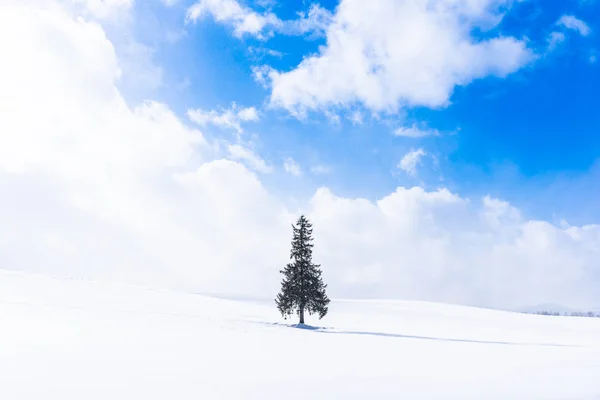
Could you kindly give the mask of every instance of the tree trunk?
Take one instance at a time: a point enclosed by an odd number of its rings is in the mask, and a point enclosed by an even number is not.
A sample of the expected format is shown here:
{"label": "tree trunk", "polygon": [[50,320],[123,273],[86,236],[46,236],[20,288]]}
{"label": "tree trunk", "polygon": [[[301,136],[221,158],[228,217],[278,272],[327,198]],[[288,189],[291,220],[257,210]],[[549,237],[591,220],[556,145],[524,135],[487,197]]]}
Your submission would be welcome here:
{"label": "tree trunk", "polygon": [[301,307],[300,310],[300,319],[299,324],[304,324],[304,307]]}

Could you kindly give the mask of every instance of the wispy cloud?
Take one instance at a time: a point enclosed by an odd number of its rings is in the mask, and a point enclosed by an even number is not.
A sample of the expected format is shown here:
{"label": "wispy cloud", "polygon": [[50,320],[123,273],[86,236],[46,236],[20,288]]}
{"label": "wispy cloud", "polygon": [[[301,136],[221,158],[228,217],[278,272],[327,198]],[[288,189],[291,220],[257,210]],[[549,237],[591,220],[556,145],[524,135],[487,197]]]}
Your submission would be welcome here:
{"label": "wispy cloud", "polygon": [[289,157],[284,160],[284,165],[283,163],[284,169],[285,171],[297,177],[301,176],[302,174],[302,170],[300,166],[295,160],[290,157]]}
{"label": "wispy cloud", "polygon": [[584,36],[588,36],[591,32],[591,28],[583,21],[571,15],[563,15],[556,24],[566,27],[565,28],[577,31],[580,35]]}
{"label": "wispy cloud", "polygon": [[552,51],[556,49],[558,45],[562,43],[566,40],[566,35],[562,32],[551,32],[547,39],[548,47],[548,51]]}
{"label": "wispy cloud", "polygon": [[265,47],[257,47],[252,46],[248,47],[248,52],[252,55],[255,60],[261,59],[267,56],[278,58],[282,58],[284,55],[284,53],[280,51]]}
{"label": "wispy cloud", "polygon": [[331,167],[330,167],[323,165],[319,165],[321,164],[313,166],[310,169],[311,173],[315,175],[321,175],[326,174],[331,172]]}
{"label": "wispy cloud", "polygon": [[241,5],[235,0],[201,0],[188,9],[187,16],[188,21],[196,21],[210,15],[218,22],[232,25],[234,28],[234,36],[241,37],[247,34],[259,37],[263,37],[262,31],[267,27],[279,26],[281,22],[275,14],[269,12],[263,13],[258,13],[247,7]]}
{"label": "wispy cloud", "polygon": [[[563,15],[556,23],[556,25],[567,30],[573,31],[580,35],[585,37],[590,35],[591,29],[585,22],[571,15]],[[547,53],[551,52],[558,48],[563,43],[567,40],[567,36],[564,32],[558,31],[552,31],[547,38]]]}
{"label": "wispy cloud", "polygon": [[219,111],[214,110],[208,111],[200,109],[191,109],[186,112],[191,121],[199,125],[204,126],[210,124],[224,128],[228,128],[236,130],[239,134],[243,132],[241,125],[242,122],[255,122],[259,120],[258,112],[255,107],[241,108],[239,110],[236,104],[232,103],[231,107],[225,110]]}
{"label": "wispy cloud", "polygon": [[422,163],[422,159],[427,153],[423,149],[419,148],[420,149],[414,150],[414,149],[405,154],[401,160],[398,164],[397,167],[411,176],[416,176],[418,166]]}
{"label": "wispy cloud", "polygon": [[362,125],[363,123],[363,115],[360,110],[355,110],[349,117],[349,119],[352,123],[354,125]]}
{"label": "wispy cloud", "polygon": [[307,34],[322,35],[332,20],[332,13],[316,4],[311,5],[308,11],[299,13],[297,19],[287,20],[282,20],[269,11],[259,12],[241,4],[236,0],[200,0],[189,8],[187,14],[187,21],[195,22],[207,16],[212,16],[216,21],[233,27],[234,36],[240,38],[247,34],[260,39],[265,39],[272,36],[274,32],[289,35],[303,35]]}
{"label": "wispy cloud", "polygon": [[394,136],[413,138],[420,138],[428,136],[439,136],[440,132],[436,129],[429,128],[425,127],[419,127],[416,123],[411,126],[399,127],[394,132]]}
{"label": "wispy cloud", "polygon": [[243,161],[251,168],[259,172],[266,173],[271,173],[273,170],[272,166],[268,165],[261,157],[251,150],[238,144],[228,145],[228,151],[232,159],[237,160]]}
{"label": "wispy cloud", "polygon": [[271,77],[275,72],[273,68],[267,65],[262,65],[258,66],[252,66],[252,76],[255,81],[264,88],[268,88],[270,84]]}

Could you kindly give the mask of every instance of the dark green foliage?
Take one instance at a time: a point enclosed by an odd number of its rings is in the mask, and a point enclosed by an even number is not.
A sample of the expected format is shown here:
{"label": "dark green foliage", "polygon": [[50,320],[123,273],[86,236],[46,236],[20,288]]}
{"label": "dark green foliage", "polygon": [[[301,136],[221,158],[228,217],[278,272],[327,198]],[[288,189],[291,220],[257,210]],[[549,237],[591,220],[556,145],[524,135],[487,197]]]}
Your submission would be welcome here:
{"label": "dark green foliage", "polygon": [[298,220],[296,226],[292,225],[293,231],[292,247],[290,257],[293,262],[287,264],[286,268],[280,271],[284,276],[281,290],[275,301],[280,312],[286,319],[294,313],[300,317],[300,324],[304,324],[304,312],[307,311],[311,314],[318,314],[321,320],[327,313],[330,300],[327,296],[325,290],[327,286],[322,282],[320,265],[312,263],[312,225],[303,214]]}

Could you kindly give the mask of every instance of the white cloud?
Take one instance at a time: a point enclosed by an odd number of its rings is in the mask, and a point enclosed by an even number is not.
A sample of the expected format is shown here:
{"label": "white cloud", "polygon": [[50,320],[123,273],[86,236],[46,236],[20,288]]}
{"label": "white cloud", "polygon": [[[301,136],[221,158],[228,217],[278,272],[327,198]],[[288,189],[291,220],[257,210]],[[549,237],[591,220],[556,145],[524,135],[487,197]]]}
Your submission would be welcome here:
{"label": "white cloud", "polygon": [[[0,168],[14,172],[45,171],[50,173],[54,170],[74,179],[82,178],[87,173],[110,174],[122,167],[135,168],[137,172],[164,166],[175,166],[190,153],[192,145],[204,143],[201,132],[185,128],[165,105],[149,101],[130,110],[114,85],[121,75],[113,46],[107,39],[101,27],[95,23],[78,20],[57,10],[42,11],[33,7],[29,9],[9,3],[3,7],[2,47],[12,58],[0,66],[3,91],[0,101],[0,106],[6,114],[1,120]],[[30,118],[30,111],[35,109],[36,117]],[[13,40],[16,34],[23,40]],[[65,155],[65,145],[70,149]],[[152,139],[144,142],[143,138]]]}
{"label": "white cloud", "polygon": [[247,108],[244,108],[239,111],[238,112],[238,118],[242,121],[253,121],[255,122],[259,120],[258,114],[255,108],[256,107],[251,107]]}
{"label": "white cloud", "polygon": [[241,38],[244,34],[248,34],[260,37],[265,28],[271,26],[277,26],[282,23],[274,14],[270,13],[260,14],[251,10],[250,8],[241,5],[235,0],[201,0],[189,8],[187,15],[188,20],[195,21],[210,15],[218,22],[231,24],[234,28],[234,35]]}
{"label": "white cloud", "polygon": [[[591,32],[591,28],[584,22],[571,15],[564,15],[558,20],[556,24],[565,28],[576,32],[582,36],[588,36]],[[567,37],[563,32],[554,31],[550,33],[547,39],[548,45],[547,51],[550,52],[556,49],[558,46],[566,41]]]}
{"label": "white cloud", "polygon": [[[290,226],[300,210],[291,210],[263,185],[256,174],[239,162],[214,159],[213,149],[200,132],[187,126],[165,104],[149,101],[134,107],[128,106],[117,87],[119,60],[101,25],[77,17],[62,7],[39,7],[16,0],[2,5],[0,16],[0,45],[5,59],[0,65],[0,206],[0,260],[2,268],[64,276],[123,281],[202,292],[215,292],[272,297],[280,286],[279,270],[288,261]],[[326,188],[320,188],[302,208],[314,222],[315,261],[321,263],[331,297],[371,297],[416,299],[501,307],[511,307],[544,303],[587,306],[600,303],[599,278],[600,226],[562,227],[527,219],[510,204],[489,197],[474,202],[445,190],[428,192],[420,188],[402,189],[376,200],[338,197]]]}
{"label": "white cloud", "polygon": [[591,33],[591,29],[584,21],[580,20],[575,17],[571,15],[563,15],[556,24],[566,27],[565,28],[577,31],[581,36],[587,36]]}
{"label": "white cloud", "polygon": [[141,88],[144,90],[152,91],[159,88],[163,85],[163,70],[154,64],[154,50],[148,46],[134,41],[130,41],[121,45],[118,51],[120,63],[119,64],[122,71],[123,75],[127,77],[127,86],[137,89]]}
{"label": "white cloud", "polygon": [[[114,48],[119,60],[120,77],[119,82],[119,89],[130,96],[139,99],[151,98],[155,91],[163,85],[163,69],[155,63],[155,49],[150,45],[136,40],[134,33],[137,26],[137,17],[134,6],[135,0],[62,0],[58,1],[52,0],[24,0],[33,4],[45,4],[49,6],[55,3],[59,3],[61,7],[66,7],[71,12],[84,18],[88,22],[111,25],[111,29],[104,32]],[[149,44],[157,41],[146,37]],[[156,36],[164,37],[160,33],[156,32]]]}
{"label": "white cloud", "polygon": [[253,107],[238,109],[236,104],[234,102],[231,107],[220,112],[214,110],[208,111],[200,109],[190,109],[187,113],[191,121],[201,126],[205,126],[210,124],[225,128],[233,129],[240,133],[244,132],[241,126],[241,122],[255,122],[259,120],[258,111]]}
{"label": "white cloud", "polygon": [[282,22],[279,32],[295,35],[301,35],[309,33],[317,36],[322,35],[326,32],[327,27],[331,24],[333,16],[328,10],[323,8],[316,4],[312,4],[307,12],[299,12],[299,19]]}
{"label": "white cloud", "polygon": [[511,206],[508,202],[493,198],[487,194],[482,201],[484,206],[480,214],[483,220],[490,226],[496,229],[500,229],[505,226],[509,226],[522,219],[519,210]]}
{"label": "white cloud", "polygon": [[265,8],[269,8],[274,6],[277,2],[277,0],[257,0],[255,1],[258,6]]}
{"label": "white cloud", "polygon": [[394,111],[403,106],[441,107],[447,105],[454,86],[467,84],[476,79],[491,75],[503,77],[517,70],[530,61],[533,57],[525,42],[512,37],[500,36],[478,41],[469,35],[475,26],[487,28],[500,22],[503,8],[510,4],[510,0],[486,0],[480,1],[446,0],[431,2],[383,0],[374,2],[342,0],[337,8],[332,22],[327,29],[327,44],[315,55],[308,56],[294,69],[288,72],[271,71],[268,75],[272,82],[271,104],[284,108],[301,117],[307,111],[360,103],[375,112]]}
{"label": "white cloud", "polygon": [[252,75],[255,81],[265,88],[268,88],[270,83],[269,78],[271,74],[274,70],[270,67],[266,65],[259,66],[252,66]]}
{"label": "white cloud", "polygon": [[547,41],[548,43],[548,50],[551,51],[555,49],[559,44],[563,43],[566,39],[566,37],[564,33],[560,32],[552,32],[548,37]]}
{"label": "white cloud", "polygon": [[422,149],[420,148],[416,150],[413,149],[404,155],[400,162],[398,163],[397,167],[412,176],[415,176],[417,172],[417,167],[422,163],[422,159],[427,153]]}
{"label": "white cloud", "polygon": [[[311,216],[315,227],[315,259],[324,265],[326,277],[356,296],[400,297],[512,308],[522,305],[545,303],[545,299],[565,304],[592,305],[599,303],[600,297],[595,291],[599,269],[593,258],[600,249],[600,226],[593,226],[562,229],[544,222],[523,219],[518,211],[506,203],[487,197],[481,202],[471,202],[445,191],[425,192],[422,188],[401,189],[375,202],[337,197],[326,189],[319,190],[312,200]],[[351,250],[331,252],[342,248]]]}
{"label": "white cloud", "polygon": [[[0,260],[3,268],[96,279],[118,280],[162,286],[172,286],[194,290],[238,291],[227,278],[238,265],[249,262],[253,267],[239,275],[241,293],[246,285],[255,290],[267,274],[259,270],[273,268],[288,251],[279,251],[276,242],[262,243],[244,235],[253,224],[256,238],[277,237],[285,234],[290,217],[285,209],[268,195],[254,174],[239,163],[222,160],[210,161],[215,153],[200,132],[185,125],[166,105],[150,101],[132,108],[127,105],[116,85],[120,75],[119,60],[101,25],[79,18],[64,7],[26,5],[16,1],[3,5],[0,15],[0,45],[9,60],[0,64],[0,106],[4,112],[0,122],[0,216]],[[255,120],[255,113],[246,110],[235,117],[244,120]],[[256,250],[270,248],[262,257]]]}
{"label": "white cloud", "polygon": [[439,136],[440,132],[436,129],[426,128],[421,128],[416,123],[411,126],[399,127],[394,131],[394,135],[396,136],[412,138],[420,138],[428,136]]}
{"label": "white cloud", "polygon": [[289,157],[284,160],[284,170],[289,173],[297,177],[301,176],[302,174],[302,170],[298,163],[290,157]]}
{"label": "white cloud", "polygon": [[65,0],[64,3],[70,4],[79,7],[95,18],[104,19],[109,19],[121,17],[133,7],[134,0]]}
{"label": "white cloud", "polygon": [[264,161],[261,157],[251,150],[244,147],[238,144],[228,145],[228,150],[230,157],[235,160],[239,160],[244,161],[248,164],[250,168],[263,173],[271,173],[274,169]]}
{"label": "white cloud", "polygon": [[324,113],[325,116],[329,122],[330,123],[335,125],[339,125],[341,121],[339,114],[326,110]]}
{"label": "white cloud", "polygon": [[278,58],[282,58],[284,54],[280,51],[264,47],[257,47],[250,46],[248,49],[249,53],[257,58],[261,58],[265,56],[269,56]]}
{"label": "white cloud", "polygon": [[262,39],[272,36],[274,31],[289,35],[303,35],[308,34],[319,35],[323,33],[330,22],[332,17],[329,11],[313,3],[307,13],[299,13],[298,18],[287,21],[281,20],[274,14],[270,12],[259,13],[241,4],[236,0],[200,0],[188,9],[187,20],[195,22],[210,15],[219,23],[230,25],[234,28],[233,35],[240,38],[247,34]]}
{"label": "white cloud", "polygon": [[363,117],[362,113],[358,110],[355,110],[350,116],[349,118],[353,125],[362,125],[363,121]]}

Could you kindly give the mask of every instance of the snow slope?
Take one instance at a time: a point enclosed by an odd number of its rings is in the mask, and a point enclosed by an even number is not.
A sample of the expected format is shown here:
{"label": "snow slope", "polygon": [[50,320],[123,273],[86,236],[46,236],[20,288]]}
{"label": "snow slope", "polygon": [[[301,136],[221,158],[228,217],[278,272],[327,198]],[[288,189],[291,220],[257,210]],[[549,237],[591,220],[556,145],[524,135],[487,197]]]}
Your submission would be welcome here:
{"label": "snow slope", "polygon": [[324,329],[298,329],[284,325],[271,301],[235,301],[166,291],[46,277],[0,271],[0,398],[14,400],[29,399],[128,399],[529,399],[600,399],[600,319],[548,317],[428,303],[396,301],[333,301],[330,308],[330,315],[321,321],[309,318],[308,322],[323,325]]}

